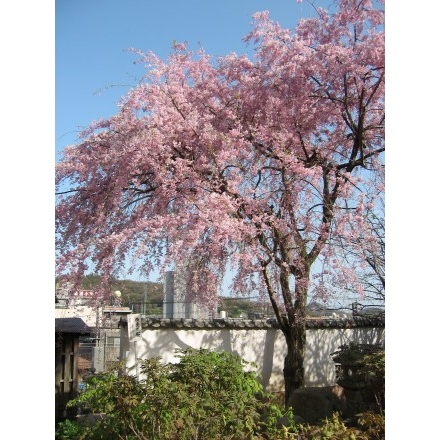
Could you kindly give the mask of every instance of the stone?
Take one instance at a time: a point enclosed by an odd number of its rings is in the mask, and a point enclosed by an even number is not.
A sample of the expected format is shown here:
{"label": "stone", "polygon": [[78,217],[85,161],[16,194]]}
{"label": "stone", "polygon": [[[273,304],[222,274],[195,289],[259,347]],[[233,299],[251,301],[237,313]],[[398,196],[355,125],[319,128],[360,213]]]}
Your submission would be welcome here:
{"label": "stone", "polygon": [[342,412],[342,403],[338,394],[340,392],[339,387],[310,387],[308,388],[302,388],[294,391],[290,397],[288,405],[292,407],[294,416],[297,416],[303,419],[306,423],[315,424],[326,418],[330,419],[335,411]]}

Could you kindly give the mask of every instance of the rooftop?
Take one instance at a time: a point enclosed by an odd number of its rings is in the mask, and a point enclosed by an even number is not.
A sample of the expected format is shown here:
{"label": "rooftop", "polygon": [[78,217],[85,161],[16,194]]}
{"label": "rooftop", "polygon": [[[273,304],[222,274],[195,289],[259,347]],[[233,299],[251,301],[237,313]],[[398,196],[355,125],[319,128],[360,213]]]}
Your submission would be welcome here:
{"label": "rooftop", "polygon": [[55,332],[66,333],[86,334],[90,334],[92,330],[86,323],[82,318],[76,317],[67,317],[63,318],[55,318]]}

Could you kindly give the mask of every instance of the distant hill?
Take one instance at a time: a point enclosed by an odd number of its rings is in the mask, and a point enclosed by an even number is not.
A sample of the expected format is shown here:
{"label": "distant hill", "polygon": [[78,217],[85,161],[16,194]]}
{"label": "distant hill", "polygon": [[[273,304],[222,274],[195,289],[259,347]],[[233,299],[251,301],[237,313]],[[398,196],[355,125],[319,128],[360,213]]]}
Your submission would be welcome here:
{"label": "distant hill", "polygon": [[[162,315],[163,311],[163,284],[156,282],[146,282],[130,280],[115,280],[111,285],[111,289],[115,291],[117,290],[121,292],[122,305],[133,310],[134,313],[139,313],[147,315]],[[218,312],[223,311],[227,312],[228,318],[254,318],[273,317],[274,313],[269,303],[264,304],[256,298],[236,297],[221,297],[218,308]],[[311,301],[307,307],[307,315],[311,317],[328,317],[336,315],[345,315],[352,316],[352,311],[347,309],[341,310],[329,309],[324,305],[315,301]],[[384,316],[384,310],[371,306],[363,306],[359,305],[358,316]],[[95,274],[91,274],[84,277],[81,287],[86,290],[92,290],[100,283],[100,276]]]}
{"label": "distant hill", "polygon": [[[130,280],[116,280],[110,284],[112,290],[121,292],[122,305],[131,308],[134,313],[140,313],[150,315],[162,315],[163,311],[163,284],[155,282],[146,282]],[[218,311],[226,311],[229,318],[273,316],[273,311],[270,304],[263,305],[257,298],[225,297],[221,297]],[[92,290],[100,283],[100,276],[95,274],[89,274],[84,277],[81,288],[87,290]]]}
{"label": "distant hill", "polygon": [[[163,287],[162,283],[150,282],[143,282],[131,280],[114,280],[111,284],[111,289],[114,291],[120,291],[121,293],[122,305],[131,308],[135,311],[141,312],[141,310],[136,310],[141,303],[144,303],[146,298],[148,307],[151,308],[160,309],[160,313],[162,313],[163,292]],[[100,282],[100,276],[96,274],[89,274],[84,277],[81,286],[82,289],[87,290],[93,290]],[[57,284],[58,279],[54,280]]]}
{"label": "distant hill", "polygon": [[[157,314],[162,313],[163,297],[163,284],[155,282],[146,282],[130,280],[116,280],[111,283],[112,290],[119,291],[121,292],[122,305],[128,307],[132,308],[134,312],[141,313],[145,313],[145,306],[146,304],[148,314]],[[85,276],[81,287],[88,290],[94,290],[92,289],[100,283],[100,276],[95,274]]]}

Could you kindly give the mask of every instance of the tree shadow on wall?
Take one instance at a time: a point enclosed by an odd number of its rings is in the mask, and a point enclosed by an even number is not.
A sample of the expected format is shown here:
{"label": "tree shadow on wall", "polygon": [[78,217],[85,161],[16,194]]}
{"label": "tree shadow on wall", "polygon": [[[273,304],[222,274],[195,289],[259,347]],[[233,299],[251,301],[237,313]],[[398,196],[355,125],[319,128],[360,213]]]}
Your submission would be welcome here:
{"label": "tree shadow on wall", "polygon": [[308,329],[305,359],[305,375],[306,381],[304,385],[308,387],[313,386],[332,386],[336,384],[336,373],[332,355],[340,346],[354,342],[365,344],[377,344],[383,342],[384,338],[384,328],[337,328],[335,329]]}

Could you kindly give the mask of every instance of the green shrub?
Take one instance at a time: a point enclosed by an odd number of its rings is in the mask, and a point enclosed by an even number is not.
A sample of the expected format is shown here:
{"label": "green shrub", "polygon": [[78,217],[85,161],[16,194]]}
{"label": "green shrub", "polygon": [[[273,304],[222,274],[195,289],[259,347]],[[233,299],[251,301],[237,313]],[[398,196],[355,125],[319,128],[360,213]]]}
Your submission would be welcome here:
{"label": "green shrub", "polygon": [[56,438],[60,440],[82,439],[91,438],[87,436],[87,431],[82,426],[75,422],[70,420],[66,420],[59,424],[59,428],[57,429]]}
{"label": "green shrub", "polygon": [[178,429],[180,433],[184,432],[185,436],[180,438],[204,438],[208,439],[245,438],[250,435],[257,429],[258,411],[261,404],[257,397],[262,391],[262,386],[252,371],[245,372],[243,367],[249,364],[241,360],[238,356],[231,353],[223,352],[219,353],[206,350],[194,350],[190,349],[179,354],[180,362],[171,366],[170,380],[178,386],[178,400],[171,403],[180,408],[181,425]]}
{"label": "green shrub", "polygon": [[385,415],[369,411],[358,415],[358,422],[359,426],[363,428],[367,435],[369,440],[381,440],[385,439]]}
{"label": "green shrub", "polygon": [[304,425],[302,424],[297,426],[297,432],[293,433],[283,437],[276,437],[280,439],[283,438],[293,440],[385,440],[385,419],[382,415],[369,412],[359,415],[358,421],[359,427],[347,427],[341,417],[340,413],[334,413],[331,419],[325,419],[322,424],[316,426]]}
{"label": "green shrub", "polygon": [[383,415],[367,412],[359,415],[357,427],[347,427],[339,414],[335,413],[331,419],[326,419],[319,426],[295,425],[291,408],[285,409],[280,406],[272,395],[263,392],[262,386],[253,370],[253,366],[232,353],[189,349],[176,352],[180,362],[165,364],[158,358],[151,358],[140,362],[141,381],[130,375],[117,373],[122,370],[120,364],[111,372],[87,377],[85,390],[75,399],[69,402],[67,406],[85,408],[89,414],[76,421],[67,420],[59,424],[56,433],[56,440],[194,440],[238,439],[258,440],[384,440],[385,419]]}
{"label": "green shrub", "polygon": [[69,429],[69,434],[65,432],[67,427],[71,426],[72,421],[66,421],[59,424],[56,438],[60,440],[74,439],[101,440],[114,440],[122,438],[133,439],[138,437],[130,436],[131,432],[129,427],[133,417],[136,413],[137,406],[141,403],[144,394],[136,379],[128,375],[117,375],[119,366],[115,366],[113,370],[108,373],[88,376],[86,380],[86,389],[77,398],[68,402],[67,406],[81,408],[87,415],[79,418],[76,424],[77,430]]}
{"label": "green shrub", "polygon": [[[105,414],[91,423],[76,423],[75,428],[69,420],[61,423],[57,431],[57,438],[61,440],[74,439],[110,440],[117,439],[177,439],[181,440],[192,439],[252,439],[261,438],[259,432],[264,430],[274,432],[276,424],[276,416],[269,417],[262,421],[262,417],[264,406],[262,398],[270,401],[270,395],[265,394],[252,368],[254,366],[233,353],[189,349],[177,351],[179,362],[174,364],[164,364],[159,357],[141,361],[140,367],[143,379],[139,381],[134,377],[124,374],[116,374],[117,366],[114,372],[88,377],[85,391],[77,398],[69,402],[69,406],[81,406],[87,408],[91,414]],[[272,404],[272,414],[281,411]]]}

